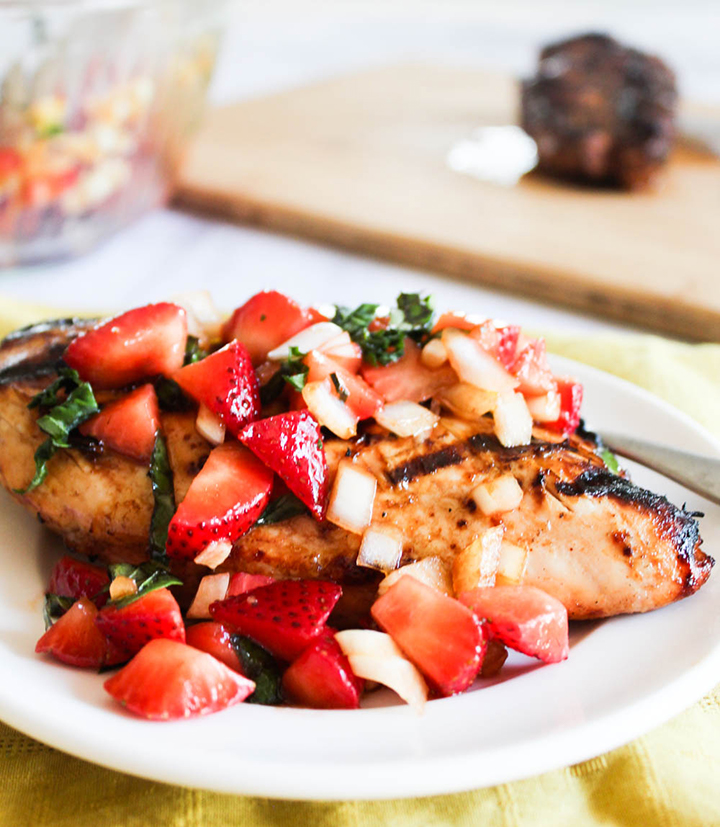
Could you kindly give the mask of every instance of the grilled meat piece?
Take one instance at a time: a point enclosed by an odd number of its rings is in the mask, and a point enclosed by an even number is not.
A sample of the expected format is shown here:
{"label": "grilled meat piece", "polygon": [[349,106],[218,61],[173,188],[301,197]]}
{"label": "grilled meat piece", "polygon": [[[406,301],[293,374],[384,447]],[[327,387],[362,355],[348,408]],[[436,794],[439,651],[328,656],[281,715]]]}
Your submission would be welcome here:
{"label": "grilled meat piece", "polygon": [[538,142],[539,168],[548,174],[635,189],[643,187],[651,181],[667,159],[674,141],[676,108],[678,96],[673,72],[658,58],[624,46],[603,34],[587,34],[550,45],[542,50],[536,75],[522,84],[522,127]]}
{"label": "grilled meat piece", "polygon": [[[655,609],[694,592],[707,580],[714,561],[702,551],[696,520],[664,499],[610,473],[584,433],[559,442],[557,435],[537,429],[531,445],[504,449],[492,433],[492,421],[481,420],[470,437],[462,440],[439,424],[425,441],[396,438],[376,426],[354,440],[327,439],[325,445],[331,479],[341,458],[348,456],[375,475],[378,483],[373,522],[399,527],[404,537],[404,562],[434,555],[449,563],[485,529],[501,520],[482,515],[469,495],[474,487],[503,473],[513,473],[525,492],[519,508],[502,516],[507,540],[528,550],[528,564],[523,582],[541,587],[564,602],[572,618],[591,618]],[[106,560],[140,561],[147,552],[152,495],[146,467],[108,451],[95,454],[76,448],[60,452],[50,461],[47,480],[30,494],[13,495],[77,551]],[[309,516],[298,516],[278,524],[254,526],[236,545],[223,568],[270,574],[277,577],[314,577],[335,579],[371,600],[379,574],[354,564],[361,537]],[[0,345],[0,481],[10,490],[26,485],[33,473],[33,453],[43,438],[26,403],[50,379],[40,356],[43,339],[51,328],[31,331]],[[211,449],[194,428],[194,413],[163,414],[162,420],[175,480],[176,496],[179,502]],[[191,586],[208,570],[191,564],[178,573]],[[23,340],[32,357],[26,378],[16,352]],[[56,361],[57,338],[49,338],[48,351]]]}

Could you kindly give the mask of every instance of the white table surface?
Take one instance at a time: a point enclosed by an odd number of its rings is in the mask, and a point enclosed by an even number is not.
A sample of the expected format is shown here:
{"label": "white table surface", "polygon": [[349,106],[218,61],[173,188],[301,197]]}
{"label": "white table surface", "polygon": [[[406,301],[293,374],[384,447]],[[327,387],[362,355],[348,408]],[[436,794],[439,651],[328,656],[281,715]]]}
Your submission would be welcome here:
{"label": "white table surface", "polygon": [[[663,55],[676,67],[684,93],[695,99],[720,100],[720,2],[705,0],[592,3],[567,0],[484,2],[402,0],[355,2],[264,0],[233,5],[225,44],[210,94],[213,102],[223,103],[268,93],[343,72],[413,59],[489,67],[523,74],[531,70],[539,45],[557,37],[587,29],[604,30]],[[85,257],[66,263],[0,270],[0,294],[68,307],[121,309],[170,296],[177,292],[202,287],[211,290],[219,307],[229,310],[259,289],[271,287],[285,291],[308,303],[378,301],[391,302],[399,290],[434,292],[439,307],[461,307],[534,327],[553,327],[579,331],[620,329],[616,325],[425,272],[379,262],[329,248],[249,228],[161,209],[151,213]]]}

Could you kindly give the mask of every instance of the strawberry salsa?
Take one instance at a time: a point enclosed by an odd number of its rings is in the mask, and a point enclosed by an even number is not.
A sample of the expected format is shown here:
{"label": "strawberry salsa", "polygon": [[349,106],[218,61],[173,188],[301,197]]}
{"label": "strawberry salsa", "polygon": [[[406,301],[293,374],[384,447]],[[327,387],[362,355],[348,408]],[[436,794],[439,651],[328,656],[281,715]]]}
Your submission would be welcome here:
{"label": "strawberry salsa", "polygon": [[[89,328],[68,344],[57,379],[32,400],[45,440],[36,451],[34,477],[25,492],[43,484],[55,452],[69,449],[76,436],[148,467],[154,498],[146,564],[101,566],[66,555],[54,567],[45,604],[46,631],[35,649],[66,664],[95,670],[120,669],[105,681],[105,689],[127,709],[145,718],[165,720],[212,713],[242,701],[266,704],[290,703],[315,708],[357,708],[369,686],[385,685],[419,710],[429,697],[454,695],[501,670],[509,648],[552,664],[568,657],[568,612],[556,598],[521,583],[528,550],[504,543],[502,515],[518,507],[524,493],[509,473],[477,486],[471,493],[477,507],[497,522],[458,554],[451,571],[437,556],[403,564],[403,537],[372,522],[375,479],[350,459],[342,459],[334,475],[328,471],[324,440],[352,438],[369,428],[422,442],[437,426],[465,439],[479,420],[488,420],[503,447],[529,444],[536,424],[562,440],[579,426],[582,386],[572,378],[554,376],[547,362],[544,340],[526,338],[518,327],[458,313],[434,314],[430,298],[402,293],[393,309],[366,303],[353,310],[305,308],[283,294],[269,290],[255,295],[223,322],[205,293],[135,309]],[[318,580],[289,580],[231,570],[233,544],[256,524],[280,522],[300,514],[362,536],[356,563],[383,573],[370,614],[349,625],[335,609],[344,592],[339,584]],[[162,427],[161,410],[194,410],[196,431],[210,444],[209,456],[177,504]],[[185,612],[177,600],[178,572],[193,563],[205,572]]]}

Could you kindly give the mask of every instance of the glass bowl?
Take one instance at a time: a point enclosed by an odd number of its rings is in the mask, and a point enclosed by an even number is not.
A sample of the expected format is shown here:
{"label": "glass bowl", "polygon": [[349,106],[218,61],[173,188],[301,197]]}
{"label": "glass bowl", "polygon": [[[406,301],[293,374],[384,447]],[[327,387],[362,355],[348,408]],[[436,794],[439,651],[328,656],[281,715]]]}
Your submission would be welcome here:
{"label": "glass bowl", "polygon": [[59,258],[83,252],[142,213],[166,200],[188,139],[200,119],[219,44],[225,0],[13,0],[0,0],[0,266]]}

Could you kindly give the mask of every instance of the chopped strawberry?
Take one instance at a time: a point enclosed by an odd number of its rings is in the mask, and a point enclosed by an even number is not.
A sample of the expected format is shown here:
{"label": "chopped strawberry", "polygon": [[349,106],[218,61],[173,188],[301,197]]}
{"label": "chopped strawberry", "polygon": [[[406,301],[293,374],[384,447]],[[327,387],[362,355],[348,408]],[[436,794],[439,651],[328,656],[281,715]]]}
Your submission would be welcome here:
{"label": "chopped strawberry", "polygon": [[457,382],[457,376],[450,366],[446,364],[436,369],[428,368],[421,360],[421,349],[412,339],[405,339],[405,354],[397,361],[385,366],[371,366],[363,363],[361,373],[366,382],[387,402],[406,401],[421,402],[429,398],[442,388]]}
{"label": "chopped strawberry", "polygon": [[145,718],[156,720],[170,720],[194,717],[220,711],[242,701],[255,690],[255,684],[206,653],[182,643],[165,638],[150,642],[120,671],[105,682],[104,689],[130,711]]}
{"label": "chopped strawberry", "polygon": [[371,614],[380,627],[392,637],[398,645],[442,695],[450,695],[464,691],[473,683],[481,666],[487,645],[483,629],[472,611],[458,601],[411,577],[401,577],[389,590],[372,605]]}
{"label": "chopped strawberry", "polygon": [[34,650],[38,653],[47,653],[62,662],[73,666],[98,669],[104,664],[106,649],[105,638],[94,622],[98,613],[97,609],[89,598],[81,597],[70,609],[55,622],[38,641]]}
{"label": "chopped strawberry", "polygon": [[459,595],[459,600],[471,608],[484,623],[490,635],[510,647],[524,654],[536,657],[547,663],[555,663],[567,659],[569,651],[567,610],[562,603],[542,590],[532,586],[513,585],[509,586],[481,587]]}
{"label": "chopped strawberry", "polygon": [[192,482],[170,523],[166,551],[171,557],[193,559],[214,541],[234,542],[253,525],[268,503],[273,482],[273,473],[246,448],[236,442],[227,442],[213,449],[203,467]]}
{"label": "chopped strawberry", "polygon": [[235,437],[245,425],[258,417],[260,410],[260,401],[258,381],[247,351],[240,342],[234,341],[220,350],[195,363],[186,366],[174,374],[173,378],[188,394],[218,415]]}
{"label": "chopped strawberry", "polygon": [[159,374],[170,375],[180,368],[183,364],[187,334],[187,319],[185,310],[175,304],[161,303],[146,306],[129,311],[94,327],[71,342],[64,355],[65,362],[96,388],[118,388]]}
{"label": "chopped strawberry", "polygon": [[268,585],[274,582],[274,578],[265,575],[255,574],[251,574],[243,572],[239,572],[231,575],[226,595],[228,597],[246,593],[262,586]]}
{"label": "chopped strawberry", "polygon": [[435,323],[431,331],[433,335],[440,332],[445,329],[450,328],[461,330],[470,331],[477,327],[481,320],[477,316],[456,312],[446,312],[441,315]]}
{"label": "chopped strawberry", "polygon": [[516,359],[517,346],[520,333],[520,327],[515,325],[497,326],[491,319],[472,329],[470,335],[474,338],[508,370],[510,370]]}
{"label": "chopped strawberry", "polygon": [[140,462],[150,462],[157,432],[160,426],[159,409],[158,402],[153,385],[146,384],[122,398],[108,404],[97,414],[82,424],[79,430],[84,435],[94,437],[111,449]]}
{"label": "chopped strawberry", "polygon": [[210,611],[213,618],[241,634],[249,636],[276,656],[291,662],[324,631],[327,618],[343,592],[340,586],[329,582],[309,580],[285,580],[255,589],[251,592],[211,604]]}
{"label": "chopped strawberry", "polygon": [[9,147],[0,147],[0,182],[10,175],[19,171],[22,166],[23,162],[22,156],[14,149]]}
{"label": "chopped strawberry", "polygon": [[546,347],[544,339],[538,339],[530,342],[522,349],[510,367],[510,371],[520,382],[518,391],[529,396],[542,395],[555,388],[555,380],[548,365],[546,353]]}
{"label": "chopped strawberry", "polygon": [[95,622],[115,651],[113,658],[108,659],[108,663],[118,663],[129,659],[151,640],[158,638],[167,638],[181,642],[185,642],[185,629],[180,609],[175,599],[168,589],[160,589],[151,592],[120,608],[113,605],[106,605],[97,615]]}
{"label": "chopped strawberry", "polygon": [[343,331],[342,333],[317,348],[317,351],[332,359],[333,361],[351,374],[356,374],[360,367],[362,360],[362,351],[359,345],[351,340],[349,333]]}
{"label": "chopped strawberry", "polygon": [[566,435],[575,432],[580,422],[580,413],[583,396],[583,385],[574,379],[566,377],[560,377],[556,380],[561,402],[561,410],[559,418],[555,421],[543,423],[543,427],[560,432]]}
{"label": "chopped strawberry", "polygon": [[295,411],[257,421],[245,427],[239,436],[240,440],[285,482],[289,488],[311,511],[320,522],[324,516],[328,490],[328,471],[320,426],[308,411]]}
{"label": "chopped strawberry", "polygon": [[342,397],[347,394],[344,400],[348,406],[359,419],[365,419],[371,417],[382,405],[382,397],[376,392],[360,377],[349,372],[337,362],[318,350],[314,350],[307,354],[305,361],[309,368],[307,383],[321,381],[330,376],[335,375],[339,388],[338,394]]}
{"label": "chopped strawberry", "polygon": [[[252,361],[256,365],[263,361],[269,352],[314,322],[312,314],[288,297],[276,291],[264,291],[255,295],[243,305],[235,310],[224,328],[225,341],[238,340],[246,347]],[[320,321],[327,321],[324,317]]]}
{"label": "chopped strawberry", "polygon": [[55,565],[52,572],[48,588],[49,593],[76,600],[84,596],[89,597],[99,609],[104,605],[108,597],[107,592],[102,590],[109,584],[109,575],[104,568],[64,555]]}
{"label": "chopped strawberry", "polygon": [[231,641],[231,634],[227,628],[221,624],[214,621],[208,621],[189,626],[186,631],[186,643],[213,656],[235,671],[242,674],[242,667]]}
{"label": "chopped strawberry", "polygon": [[334,634],[328,629],[297,658],[283,674],[283,688],[290,700],[303,706],[322,709],[355,709],[359,707],[359,699],[364,687],[364,682],[353,674],[349,661],[334,638]]}

